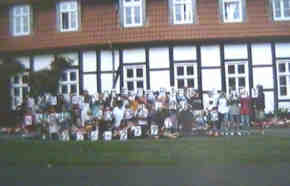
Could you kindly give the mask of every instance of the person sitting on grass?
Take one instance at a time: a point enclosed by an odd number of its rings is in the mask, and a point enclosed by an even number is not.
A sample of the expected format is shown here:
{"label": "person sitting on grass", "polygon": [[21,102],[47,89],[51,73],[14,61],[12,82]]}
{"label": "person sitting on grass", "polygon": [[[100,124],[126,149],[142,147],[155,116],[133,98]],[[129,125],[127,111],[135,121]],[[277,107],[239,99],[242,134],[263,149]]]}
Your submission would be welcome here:
{"label": "person sitting on grass", "polygon": [[26,136],[27,135],[34,130],[35,117],[34,116],[31,109],[27,108],[24,114],[23,119],[23,127],[22,127],[24,132],[23,136]]}
{"label": "person sitting on grass", "polygon": [[171,116],[167,117],[164,121],[164,124],[161,130],[162,132],[162,136],[170,139],[176,139],[179,135],[179,133],[174,130],[174,122],[176,122],[172,116],[170,117]]}

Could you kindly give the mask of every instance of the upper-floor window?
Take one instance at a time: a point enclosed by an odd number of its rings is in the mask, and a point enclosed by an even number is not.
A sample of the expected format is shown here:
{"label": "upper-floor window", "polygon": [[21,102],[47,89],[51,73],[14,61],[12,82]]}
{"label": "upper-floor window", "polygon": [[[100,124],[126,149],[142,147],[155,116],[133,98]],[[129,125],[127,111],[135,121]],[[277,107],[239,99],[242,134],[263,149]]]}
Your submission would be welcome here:
{"label": "upper-floor window", "polygon": [[273,5],[273,16],[274,20],[290,20],[290,0],[272,0],[273,4],[272,7]]}
{"label": "upper-floor window", "polygon": [[221,0],[222,2],[221,6],[222,12],[222,14],[223,22],[227,23],[232,22],[242,22],[245,15],[245,0]]}
{"label": "upper-floor window", "polygon": [[12,25],[12,33],[14,36],[18,36],[29,35],[31,31],[31,9],[30,5],[16,5],[12,7],[11,11],[12,21],[11,19]]}
{"label": "upper-floor window", "polygon": [[173,23],[176,24],[184,24],[193,23],[194,21],[194,14],[195,0],[171,0],[172,5]]}
{"label": "upper-floor window", "polygon": [[59,2],[58,7],[58,18],[59,28],[61,32],[73,31],[77,31],[79,27],[79,10],[78,6],[79,6],[78,2],[75,0],[71,1],[63,1]]}
{"label": "upper-floor window", "polygon": [[122,8],[121,12],[123,12],[122,15],[123,26],[126,27],[130,27],[141,26],[144,24],[145,0],[121,0],[121,4]]}

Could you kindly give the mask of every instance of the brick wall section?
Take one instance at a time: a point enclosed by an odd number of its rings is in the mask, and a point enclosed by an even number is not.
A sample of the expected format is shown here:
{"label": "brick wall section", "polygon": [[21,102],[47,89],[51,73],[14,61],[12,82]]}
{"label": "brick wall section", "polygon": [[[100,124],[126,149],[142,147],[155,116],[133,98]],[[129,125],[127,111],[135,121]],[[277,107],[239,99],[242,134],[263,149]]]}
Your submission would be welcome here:
{"label": "brick wall section", "polygon": [[232,39],[248,39],[260,37],[286,37],[290,36],[290,21],[284,22],[272,22],[268,5],[268,0],[247,0],[247,19],[245,23],[229,23],[225,24],[220,21],[218,6],[218,0],[197,0],[198,20],[196,24],[184,25],[173,25],[169,24],[168,6],[167,0],[147,0],[147,5],[146,9],[147,21],[144,27],[134,28],[120,28],[118,13],[116,7],[111,1],[91,1],[87,0],[82,2],[81,9],[81,30],[77,32],[69,32],[61,33],[56,30],[56,10],[55,5],[51,0],[51,3],[39,4],[33,4],[34,12],[34,27],[32,35],[23,37],[11,37],[9,33],[9,14],[7,6],[0,7],[0,52],[21,51],[39,49],[46,49],[72,47],[102,45],[109,43],[124,44],[149,42],[186,41],[202,41]]}

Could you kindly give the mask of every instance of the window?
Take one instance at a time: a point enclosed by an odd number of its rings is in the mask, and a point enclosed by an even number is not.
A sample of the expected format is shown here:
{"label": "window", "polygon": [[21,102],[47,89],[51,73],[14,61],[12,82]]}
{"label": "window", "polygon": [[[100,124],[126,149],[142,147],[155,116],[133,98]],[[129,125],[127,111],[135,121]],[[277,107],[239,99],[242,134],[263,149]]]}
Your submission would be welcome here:
{"label": "window", "polygon": [[179,64],[175,64],[175,86],[179,89],[185,88],[184,87],[197,89],[198,88],[197,77],[197,65],[193,63],[177,63]]}
{"label": "window", "polygon": [[195,0],[172,0],[173,6],[172,4],[173,10],[173,23],[176,24],[184,24],[193,23],[194,21],[194,6]]}
{"label": "window", "polygon": [[278,91],[280,98],[289,98],[290,96],[290,61],[281,61],[277,63],[278,81]]}
{"label": "window", "polygon": [[58,7],[58,18],[59,28],[61,32],[73,31],[77,31],[79,27],[79,13],[78,2],[74,0],[75,1],[65,1],[59,2]]}
{"label": "window", "polygon": [[121,0],[122,10],[121,12],[123,12],[122,18],[124,26],[125,27],[129,27],[142,26],[144,21],[143,22],[145,15],[144,16],[145,8],[145,0]]}
{"label": "window", "polygon": [[225,23],[232,22],[242,22],[245,15],[245,5],[244,7],[245,0],[221,0],[222,2],[221,9],[222,7],[222,12],[223,22],[227,22]]}
{"label": "window", "polygon": [[62,94],[69,94],[73,93],[78,95],[79,93],[78,82],[79,84],[78,71],[77,69],[69,69],[71,70],[66,70],[61,76],[59,84],[59,92]]}
{"label": "window", "polygon": [[31,14],[31,7],[28,5],[15,5],[14,7],[13,5],[11,12],[12,18],[11,23],[12,21],[12,34],[15,36],[20,36],[29,35],[31,32],[31,25],[32,21]]}
{"label": "window", "polygon": [[24,72],[24,73],[19,74],[11,78],[11,87],[12,105],[12,109],[15,110],[17,106],[21,105],[23,101],[23,98],[27,96],[29,93],[29,86],[28,84],[29,80],[29,76],[28,72]]}
{"label": "window", "polygon": [[124,67],[124,79],[125,85],[124,85],[129,91],[133,91],[139,89],[145,89],[146,84],[145,77],[146,72],[145,69],[145,65],[139,65],[135,66],[129,65]]}
{"label": "window", "polygon": [[273,8],[273,16],[274,20],[278,20],[276,21],[283,20],[290,20],[290,0],[272,0],[273,6],[272,4]]}
{"label": "window", "polygon": [[227,93],[230,93],[231,89],[233,91],[240,92],[241,89],[244,89],[249,90],[248,85],[248,72],[247,63],[245,62],[239,62],[235,63],[229,62],[230,63],[226,63],[225,68],[226,75],[226,79]]}

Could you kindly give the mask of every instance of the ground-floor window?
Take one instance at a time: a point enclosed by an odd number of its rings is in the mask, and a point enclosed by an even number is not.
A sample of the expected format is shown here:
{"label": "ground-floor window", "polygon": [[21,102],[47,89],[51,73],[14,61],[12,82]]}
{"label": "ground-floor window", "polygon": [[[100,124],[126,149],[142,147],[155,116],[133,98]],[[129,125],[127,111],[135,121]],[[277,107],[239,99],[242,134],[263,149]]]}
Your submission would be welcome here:
{"label": "ground-floor window", "polygon": [[133,91],[139,89],[146,89],[146,70],[145,65],[127,65],[125,66],[124,67],[124,85],[129,91]]}
{"label": "ground-floor window", "polygon": [[71,70],[67,70],[62,73],[59,84],[59,92],[62,94],[79,94],[79,79],[78,70],[76,69],[69,69]]}
{"label": "ground-floor window", "polygon": [[246,62],[228,62],[225,64],[226,84],[227,93],[230,93],[230,91],[233,91],[240,92],[242,88],[243,89],[249,91],[248,76],[248,67]]}
{"label": "ground-floor window", "polygon": [[198,88],[197,73],[197,65],[194,63],[177,63],[174,65],[175,77],[175,87],[179,89],[186,87],[191,88],[197,89]]}
{"label": "ground-floor window", "polygon": [[23,72],[25,73],[21,73],[11,78],[11,87],[12,105],[12,109],[16,109],[16,107],[21,105],[23,101],[23,98],[27,96],[29,93],[30,88],[29,87],[29,73],[27,72]]}
{"label": "ground-floor window", "polygon": [[289,98],[290,96],[290,60],[286,60],[288,61],[278,61],[277,65],[278,83],[278,89],[279,97],[282,98]]}

